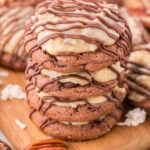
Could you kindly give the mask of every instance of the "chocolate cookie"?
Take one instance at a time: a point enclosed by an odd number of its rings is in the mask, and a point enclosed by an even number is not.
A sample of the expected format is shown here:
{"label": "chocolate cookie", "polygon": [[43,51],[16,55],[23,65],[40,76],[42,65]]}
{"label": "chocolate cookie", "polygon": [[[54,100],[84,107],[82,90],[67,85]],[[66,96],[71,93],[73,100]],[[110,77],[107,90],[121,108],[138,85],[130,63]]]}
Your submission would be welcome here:
{"label": "chocolate cookie", "polygon": [[[36,62],[43,65],[47,69],[54,70],[60,72],[68,72],[91,71],[95,71],[103,68],[113,64],[117,62],[122,59],[129,54],[130,48],[131,35],[127,24],[121,16],[119,12],[115,6],[112,8],[106,6],[110,4],[102,4],[99,2],[90,8],[85,6],[89,4],[84,4],[84,1],[76,1],[72,0],[71,2],[73,6],[69,13],[64,12],[69,8],[65,7],[62,10],[61,5],[66,2],[58,0],[58,3],[53,1],[48,1],[39,5],[36,9],[36,13],[28,25],[26,29],[25,36],[25,47],[30,57]],[[82,6],[83,14],[79,8],[79,4],[81,8]],[[78,21],[78,18],[83,18],[82,21]],[[111,19],[112,24],[108,23]],[[98,18],[97,14],[101,15]],[[48,8],[49,6],[51,9],[50,11]],[[95,11],[98,7],[99,9]],[[103,37],[103,39],[100,38]]]}
{"label": "chocolate cookie", "polygon": [[122,7],[121,9],[120,7],[120,11],[122,15],[126,20],[127,21],[131,31],[132,35],[132,45],[135,46],[148,43],[150,42],[150,37],[147,31],[144,27],[142,23],[141,22],[138,17],[133,16],[126,8]]}
{"label": "chocolate cookie", "polygon": [[28,19],[30,18],[33,13],[33,8],[31,7],[20,7],[10,8],[2,7],[0,13],[0,40],[1,38],[0,45],[0,64],[9,68],[17,70],[22,71],[25,69],[26,65],[27,55],[24,49],[24,42],[23,38],[24,32],[25,23],[26,24]]}
{"label": "chocolate cookie", "polygon": [[138,106],[147,110],[149,114],[150,112],[150,44],[146,44],[148,45],[143,45],[136,47],[130,55],[127,67],[128,69],[127,74],[129,86],[129,93],[128,98],[131,104],[135,105],[133,106]]}
{"label": "chocolate cookie", "polygon": [[113,99],[108,99],[104,96],[100,96],[96,98],[93,98],[91,102],[89,97],[89,99],[82,99],[72,100],[68,99],[60,100],[60,98],[56,97],[48,97],[50,98],[46,100],[38,97],[38,96],[34,90],[33,90],[28,93],[28,104],[33,108],[41,112],[48,117],[49,117],[55,120],[64,121],[89,121],[98,119],[101,116],[107,115],[109,113],[114,110],[117,106],[121,104],[122,101],[114,97],[110,97]]}
{"label": "chocolate cookie", "polygon": [[150,17],[149,12],[150,14],[149,10],[150,6],[150,1],[148,0],[131,0],[133,1],[129,0],[124,0],[124,6],[127,7],[127,8],[133,15],[138,17],[142,22],[145,27],[150,28]]}
{"label": "chocolate cookie", "polygon": [[117,109],[115,110],[106,116],[99,118],[99,120],[97,120],[90,122],[62,122],[53,120],[43,115],[39,112],[34,110],[32,110],[30,116],[37,126],[47,134],[51,136],[67,140],[76,141],[80,141],[94,139],[99,137],[105,134],[110,131],[113,126],[119,121],[120,117],[121,117],[122,111],[121,109]]}

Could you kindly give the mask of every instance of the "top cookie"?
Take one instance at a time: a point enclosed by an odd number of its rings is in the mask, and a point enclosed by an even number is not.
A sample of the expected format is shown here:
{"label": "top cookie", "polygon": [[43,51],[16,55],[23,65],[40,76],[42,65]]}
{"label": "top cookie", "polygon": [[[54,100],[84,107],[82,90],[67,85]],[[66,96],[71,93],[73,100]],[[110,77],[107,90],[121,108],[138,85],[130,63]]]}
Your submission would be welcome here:
{"label": "top cookie", "polygon": [[[85,1],[81,0],[75,1],[77,0],[68,0],[70,1],[62,0],[57,0],[53,1],[47,1],[41,4],[36,10],[35,18],[31,19],[34,22],[31,28],[32,32],[37,35],[37,44],[45,51],[52,55],[57,55],[61,53],[66,53],[71,52],[78,53],[89,52],[93,52],[100,49],[100,45],[106,46],[110,46],[116,43],[119,39],[127,30],[126,24],[124,20],[120,18],[118,10],[115,6],[110,4],[106,4],[94,1],[89,2],[88,0]],[[126,39],[127,44],[128,43],[128,39]],[[127,49],[124,50],[127,51]]]}
{"label": "top cookie", "polygon": [[[125,20],[121,16],[116,5],[108,4],[95,0],[60,0],[56,0],[52,1],[48,0],[39,5],[36,9],[35,17],[32,17],[31,22],[26,29],[25,45],[27,52],[31,55],[40,49],[43,52],[50,55],[55,57],[60,56],[65,56],[60,59],[62,65],[65,60],[64,57],[69,54],[69,56],[74,55],[80,55],[79,59],[82,57],[81,55],[90,54],[96,54],[90,58],[96,57],[97,53],[103,50],[110,56],[116,55],[120,57],[117,59],[123,58],[128,55],[131,41],[131,35],[127,24]],[[100,60],[104,58],[100,58]],[[88,62],[91,60],[87,60]]]}

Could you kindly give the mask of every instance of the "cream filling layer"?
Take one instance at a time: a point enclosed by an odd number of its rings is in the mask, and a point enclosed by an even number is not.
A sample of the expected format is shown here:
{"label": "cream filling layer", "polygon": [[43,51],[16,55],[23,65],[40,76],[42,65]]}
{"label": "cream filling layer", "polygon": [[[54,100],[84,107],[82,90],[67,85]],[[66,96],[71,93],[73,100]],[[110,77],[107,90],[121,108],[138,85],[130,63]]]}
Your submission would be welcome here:
{"label": "cream filling layer", "polygon": [[[3,51],[9,54],[12,54],[13,51],[17,51],[18,52],[17,55],[20,56],[22,55],[23,49],[23,45],[24,44],[20,45],[19,44],[19,42],[24,39],[22,39],[24,32],[24,27],[27,22],[28,18],[29,19],[33,12],[33,8],[32,7],[28,7],[24,8],[16,7],[18,8],[12,8],[5,14],[1,17],[0,16],[1,29],[0,28],[1,36],[0,47],[1,47]],[[19,46],[19,51],[17,48],[18,48],[18,47]]]}
{"label": "cream filling layer", "polygon": [[138,64],[140,64],[146,66],[150,66],[150,52],[145,50],[142,50],[138,51],[134,51],[130,54],[129,59],[129,61],[134,62]]}
{"label": "cream filling layer", "polygon": [[[58,122],[66,125],[70,125],[77,126],[86,125],[90,123],[91,122],[68,122],[60,121]],[[104,119],[106,117],[104,116],[100,117],[97,121],[100,121]]]}
{"label": "cream filling layer", "polygon": [[[41,73],[46,76],[47,76],[51,79],[63,76],[72,75],[70,74],[77,75],[80,77],[84,77],[91,81],[92,79],[92,78],[99,82],[106,82],[117,79],[117,74],[110,69],[109,68],[105,68],[98,71],[92,72],[89,73],[89,74],[85,72],[76,72],[69,74],[71,73],[65,73],[57,72],[50,70],[46,69],[42,69]],[[66,79],[62,79],[58,81],[62,83],[70,82],[81,85],[85,85],[89,83],[90,82],[76,77],[67,77]],[[111,66],[120,73],[124,71],[124,68],[121,67],[120,62],[118,62],[115,64]]]}
{"label": "cream filling layer", "polygon": [[[81,100],[82,101],[70,102],[71,101],[65,102],[56,102],[52,103],[56,105],[56,106],[69,107],[75,108],[79,105],[85,105],[86,103],[86,102]],[[97,96],[99,97],[94,97],[86,98],[87,102],[89,103],[93,105],[99,104],[107,101],[107,98],[104,96]],[[49,96],[49,94],[42,92],[36,94],[41,98],[41,99],[45,97],[45,96]],[[51,102],[50,98],[49,100],[45,100],[48,102]]]}

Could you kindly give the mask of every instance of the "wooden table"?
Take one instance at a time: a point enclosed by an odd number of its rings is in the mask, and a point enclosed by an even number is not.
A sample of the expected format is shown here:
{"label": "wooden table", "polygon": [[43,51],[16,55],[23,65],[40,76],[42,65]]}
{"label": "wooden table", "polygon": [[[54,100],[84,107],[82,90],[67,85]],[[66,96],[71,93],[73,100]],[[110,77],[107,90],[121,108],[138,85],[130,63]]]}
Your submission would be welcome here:
{"label": "wooden table", "polygon": [[[4,133],[6,136],[10,141],[16,150],[22,150],[31,142],[42,139],[49,138],[48,136],[43,134],[32,122],[28,117],[28,107],[25,100],[19,100],[1,101],[0,99],[0,128]],[[146,122],[143,124],[137,127],[115,127],[111,132],[104,136],[96,140],[85,142],[70,142],[69,145],[69,150],[148,150],[149,147],[150,149],[150,118],[148,118]],[[0,67],[0,71],[5,71],[9,72],[10,76],[6,78],[0,76],[0,80],[4,80],[4,85],[0,86],[0,90],[5,87],[8,83],[17,84],[21,85],[24,90],[24,77],[23,73],[16,73]],[[19,127],[15,122],[16,119],[18,119],[28,126],[27,127],[27,128],[23,130],[19,128]]]}

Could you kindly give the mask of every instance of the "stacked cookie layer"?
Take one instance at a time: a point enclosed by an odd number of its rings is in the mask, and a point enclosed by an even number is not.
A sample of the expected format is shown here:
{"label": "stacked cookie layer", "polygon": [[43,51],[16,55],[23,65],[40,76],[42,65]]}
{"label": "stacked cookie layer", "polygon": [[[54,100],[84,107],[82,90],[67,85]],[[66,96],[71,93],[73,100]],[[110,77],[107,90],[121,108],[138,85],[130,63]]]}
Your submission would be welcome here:
{"label": "stacked cookie layer", "polygon": [[26,72],[28,103],[31,109],[30,117],[37,125],[40,128],[49,135],[65,139],[78,141],[92,139],[96,138],[105,134],[115,125],[120,118],[122,113],[121,104],[126,95],[127,89],[125,74],[125,58],[129,53],[131,42],[131,35],[128,27],[125,21],[120,15],[116,6],[109,4],[102,3],[96,0],[87,1],[89,0],[68,0],[70,1],[62,0],[48,0],[36,7],[36,12],[26,29],[25,38],[25,47],[31,59],[28,63],[28,66]]}
{"label": "stacked cookie layer", "polygon": [[19,70],[21,71],[25,69],[26,65],[26,53],[24,49],[24,42],[23,38],[24,32],[24,28],[26,24],[28,19],[30,18],[34,11],[32,7],[28,6],[29,7],[23,7],[20,6],[16,7],[8,8],[10,7],[4,7],[0,8],[0,59],[0,64],[7,67],[17,70]]}
{"label": "stacked cookie layer", "polygon": [[127,73],[129,86],[129,93],[128,98],[131,104],[135,106],[137,106],[143,108],[150,114],[150,44],[145,44],[147,45],[142,45],[134,48],[134,49],[130,55],[127,67],[128,69]]}

